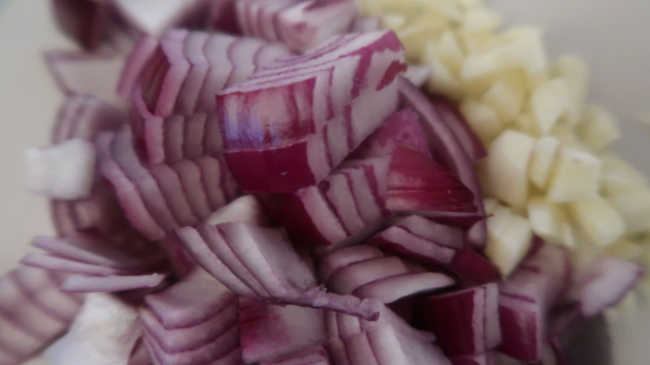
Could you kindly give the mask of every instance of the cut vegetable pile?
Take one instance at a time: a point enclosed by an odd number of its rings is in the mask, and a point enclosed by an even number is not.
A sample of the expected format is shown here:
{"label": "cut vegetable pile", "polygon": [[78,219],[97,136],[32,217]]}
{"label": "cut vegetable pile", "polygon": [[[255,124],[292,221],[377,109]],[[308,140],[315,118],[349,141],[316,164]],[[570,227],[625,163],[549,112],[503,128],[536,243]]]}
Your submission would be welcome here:
{"label": "cut vegetable pile", "polygon": [[586,68],[575,58],[562,58],[549,67],[538,30],[528,27],[499,30],[500,17],[476,1],[316,0],[51,1],[52,10],[62,30],[84,50],[47,52],[47,65],[66,99],[56,117],[50,146],[27,151],[28,188],[50,199],[56,237],[36,237],[32,244],[41,251],[26,255],[17,268],[0,278],[0,365],[16,365],[42,353],[49,364],[142,365],[264,364],[269,365],[485,365],[508,361],[544,365],[567,364],[563,345],[573,327],[633,296],[650,262],[650,250],[643,247],[650,214],[650,190],[644,176],[606,149],[620,135],[613,117],[599,107],[586,107]]}

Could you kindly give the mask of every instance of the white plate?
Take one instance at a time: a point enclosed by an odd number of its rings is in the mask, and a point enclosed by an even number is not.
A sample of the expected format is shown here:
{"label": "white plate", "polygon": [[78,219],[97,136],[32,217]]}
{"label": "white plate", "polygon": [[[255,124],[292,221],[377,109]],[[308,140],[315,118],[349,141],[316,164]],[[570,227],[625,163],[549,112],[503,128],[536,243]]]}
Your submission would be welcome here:
{"label": "white plate", "polygon": [[[0,221],[2,225],[0,252],[0,273],[9,270],[28,249],[28,243],[34,234],[50,234],[52,230],[45,199],[31,195],[24,189],[22,153],[26,147],[45,145],[57,107],[61,100],[41,61],[41,51],[47,48],[72,47],[56,30],[48,14],[47,0],[15,0],[0,4],[0,46],[2,50],[0,64],[0,167],[2,171],[0,183]],[[650,0],[628,0],[617,2],[610,0],[551,0],[537,1],[505,0],[487,0],[506,13],[510,22],[539,24],[546,28],[548,42],[555,53],[568,52],[584,56],[591,66],[595,100],[609,107],[624,120],[625,142],[620,144],[620,150],[646,172],[650,174],[650,158],[647,129],[639,127],[638,121],[642,115],[650,116],[650,73],[647,69],[650,58],[649,29],[650,25]],[[650,316],[639,315],[615,325],[616,365],[647,365],[650,333]]]}

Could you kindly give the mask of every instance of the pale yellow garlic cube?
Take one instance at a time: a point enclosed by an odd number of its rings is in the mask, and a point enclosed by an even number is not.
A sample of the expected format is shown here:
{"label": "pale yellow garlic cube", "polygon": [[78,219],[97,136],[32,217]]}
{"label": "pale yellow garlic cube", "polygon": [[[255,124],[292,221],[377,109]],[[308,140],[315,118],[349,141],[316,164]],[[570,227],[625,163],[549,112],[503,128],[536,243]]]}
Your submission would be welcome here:
{"label": "pale yellow garlic cube", "polygon": [[500,134],[505,127],[505,125],[494,109],[488,105],[472,99],[468,99],[461,102],[460,110],[474,131],[487,146],[496,136]]}
{"label": "pale yellow garlic cube", "polygon": [[488,218],[487,222],[488,232],[488,238],[486,250],[486,254],[505,277],[511,274],[516,267],[525,256],[529,250],[532,243],[532,232],[529,221],[525,218],[511,212],[506,209],[501,209]]}
{"label": "pale yellow garlic cube", "polygon": [[511,130],[506,130],[497,137],[490,145],[488,151],[488,155],[485,160],[485,170],[487,178],[487,190],[489,194],[510,205],[517,208],[521,208],[525,207],[528,196],[529,187],[528,176],[528,168],[533,149],[535,145],[535,139],[523,133]]}
{"label": "pale yellow garlic cube", "polygon": [[469,32],[492,32],[502,25],[502,18],[496,11],[486,8],[474,8],[467,11],[464,16],[462,24],[463,29]]}
{"label": "pale yellow garlic cube", "polygon": [[586,145],[595,150],[603,150],[621,137],[621,133],[618,120],[611,114],[602,108],[597,106],[590,106],[587,110],[585,114],[584,120],[581,126],[581,137]]}
{"label": "pale yellow garlic cube", "polygon": [[596,197],[591,199],[574,202],[568,204],[568,210],[573,220],[580,229],[588,241],[598,246],[605,246],[613,243],[620,239],[626,232],[626,226],[623,218],[617,209],[616,209],[606,200],[600,197]]}
{"label": "pale yellow garlic cube", "polygon": [[543,198],[537,197],[529,200],[527,206],[527,212],[532,231],[537,235],[547,240],[554,242],[558,242],[562,241],[564,235],[563,228],[563,224],[567,218],[561,206],[549,202]]}
{"label": "pale yellow garlic cube", "polygon": [[525,90],[514,85],[504,80],[497,80],[486,92],[482,97],[483,102],[493,107],[498,112],[500,117],[507,123],[515,119],[520,113],[523,107],[525,96]]}
{"label": "pale yellow garlic cube", "polygon": [[603,164],[602,175],[602,190],[605,195],[615,195],[622,192],[644,190],[648,189],[648,184],[647,179],[642,173],[629,163],[623,160],[613,153],[608,153],[601,156]]}
{"label": "pale yellow garlic cube", "polygon": [[644,189],[624,191],[608,197],[608,199],[613,205],[622,215],[627,225],[628,233],[636,233],[650,231],[650,190],[644,188]]}
{"label": "pale yellow garlic cube", "polygon": [[440,59],[432,59],[425,65],[429,68],[430,72],[429,78],[427,83],[427,87],[430,92],[437,94],[442,94],[455,99],[460,98],[462,94],[461,89],[461,84],[458,78],[449,67],[443,63]]}
{"label": "pale yellow garlic cube", "polygon": [[531,182],[539,189],[545,189],[554,166],[560,147],[560,143],[557,138],[550,136],[546,136],[537,140],[532,155],[530,166],[528,171]]}
{"label": "pale yellow garlic cube", "polygon": [[589,71],[587,66],[582,59],[574,56],[560,56],[551,68],[551,73],[552,77],[561,77],[567,81],[569,89],[570,104],[565,118],[569,124],[574,125],[578,124],[581,120],[585,105],[585,101],[587,97],[589,82]]}
{"label": "pale yellow garlic cube", "polygon": [[595,198],[598,198],[598,193],[601,174],[601,168],[602,164],[600,159],[590,153],[573,148],[562,148],[559,155],[547,189],[547,198],[552,202],[571,202]]}
{"label": "pale yellow garlic cube", "polygon": [[544,83],[537,87],[533,92],[531,98],[531,109],[537,123],[537,128],[540,134],[544,135],[549,133],[560,119],[568,110],[570,105],[569,88],[565,79],[561,78],[555,78]]}

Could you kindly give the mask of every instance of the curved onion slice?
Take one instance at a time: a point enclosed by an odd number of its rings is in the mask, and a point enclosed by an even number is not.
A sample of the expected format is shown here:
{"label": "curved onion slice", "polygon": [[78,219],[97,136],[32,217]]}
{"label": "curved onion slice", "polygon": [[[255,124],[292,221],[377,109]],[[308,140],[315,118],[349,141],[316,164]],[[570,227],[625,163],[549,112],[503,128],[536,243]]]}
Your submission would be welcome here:
{"label": "curved onion slice", "polygon": [[165,364],[190,363],[198,362],[207,357],[215,359],[224,357],[239,347],[239,332],[237,328],[237,298],[216,280],[202,270],[197,269],[176,284],[160,292],[145,297],[145,306],[140,311],[140,318],[145,330],[144,341],[157,362]]}
{"label": "curved onion slice", "polygon": [[284,306],[272,305],[246,298],[239,298],[239,318],[243,359],[245,363],[269,362],[324,342],[326,336],[323,319],[323,313],[320,309],[292,306]]}
{"label": "curved onion slice", "polygon": [[635,263],[614,258],[607,258],[598,260],[590,264],[578,273],[574,283],[568,294],[569,300],[578,303],[582,315],[588,317],[593,316],[618,303],[629,292],[634,289],[639,280],[643,277],[644,271],[642,267]]}
{"label": "curved onion slice", "polygon": [[319,271],[320,277],[323,282],[327,282],[331,276],[333,274],[338,270],[351,264],[367,260],[384,256],[381,250],[367,245],[356,245],[338,249],[331,252],[319,259]]}
{"label": "curved onion slice", "polygon": [[64,95],[85,94],[92,95],[103,101],[120,108],[124,108],[124,102],[117,94],[118,79],[122,68],[125,62],[125,55],[116,51],[95,54],[72,51],[53,50],[45,52],[44,56],[46,64],[50,73],[57,85]]}
{"label": "curved onion slice", "polygon": [[53,16],[58,25],[64,33],[73,39],[85,49],[90,50],[95,50],[105,41],[113,27],[112,10],[110,6],[110,1],[100,0],[51,0],[51,7]]}
{"label": "curved onion slice", "polygon": [[97,140],[102,172],[116,190],[118,199],[129,221],[146,237],[151,240],[161,240],[171,231],[185,224],[194,225],[235,197],[237,189],[222,162],[214,158],[206,157],[193,161],[181,161],[171,165],[159,165],[152,168],[143,165],[134,146],[132,133],[127,125],[116,134],[104,134]]}
{"label": "curved onion slice", "polygon": [[123,0],[112,0],[117,11],[122,18],[134,29],[139,33],[157,36],[167,29],[176,26],[186,25],[184,26],[201,25],[206,24],[210,8],[210,2],[203,0],[189,0],[185,1],[167,0],[141,0],[137,1]]}
{"label": "curved onion slice", "polygon": [[364,298],[373,298],[385,303],[389,304],[405,298],[427,294],[443,289],[447,288],[455,284],[454,280],[445,274],[429,272],[421,273],[408,273],[387,278],[368,283],[356,289],[353,293],[358,296]]}
{"label": "curved onion slice", "polygon": [[56,144],[71,139],[77,138],[92,141],[99,132],[107,130],[114,130],[123,124],[127,122],[127,116],[125,112],[103,101],[92,95],[82,94],[74,94],[67,97],[63,104],[59,108],[51,135],[51,143]]}
{"label": "curved onion slice", "polygon": [[254,72],[270,64],[276,59],[291,55],[287,48],[277,43],[269,43],[256,39],[216,33],[210,34],[202,32],[167,31],[159,41],[150,37],[141,39],[131,53],[123,70],[120,83],[120,94],[131,99],[135,106],[133,122],[136,135],[143,141],[150,163],[174,162],[184,158],[195,158],[206,154],[215,155],[222,152],[222,139],[218,115],[214,114],[215,108],[215,94],[223,88],[247,78]]}
{"label": "curved onion slice", "polygon": [[373,32],[336,39],[307,55],[275,62],[277,66],[264,69],[245,81],[222,91],[216,96],[228,162],[236,178],[245,190],[264,192],[292,192],[302,187],[319,182],[370,134],[395,109],[397,100],[395,79],[403,69],[403,48],[393,32]]}
{"label": "curved onion slice", "polygon": [[428,327],[436,334],[442,348],[448,356],[473,355],[478,355],[495,348],[501,343],[501,336],[499,318],[499,298],[498,287],[496,282],[484,285],[441,295],[432,296],[427,299],[426,310],[423,311]]}
{"label": "curved onion slice", "polygon": [[354,365],[355,364],[384,364],[447,365],[451,364],[433,342],[435,337],[428,333],[416,330],[409,325],[387,308],[382,308],[379,321],[373,322],[364,321],[341,313],[336,314],[328,313],[326,319],[329,339],[328,344],[333,358],[339,363]]}
{"label": "curved onion slice", "polygon": [[207,271],[214,276],[235,293],[246,297],[280,303],[331,309],[361,316],[370,319],[376,319],[378,314],[377,308],[378,302],[371,300],[361,300],[352,296],[344,296],[325,292],[322,288],[317,287],[315,276],[311,268],[294,250],[282,230],[265,228],[242,222],[234,222],[213,226],[205,225],[198,229],[186,227],[176,231],[182,242],[197,262]]}
{"label": "curved onion slice", "polygon": [[[114,199],[110,187],[104,179],[95,179],[89,198],[71,201],[55,200],[51,201],[51,210],[55,228],[60,235],[73,235],[78,231],[94,229],[109,235],[126,222],[119,208]],[[51,138],[52,143],[56,144],[75,138],[92,141],[99,132],[114,130],[125,123],[127,119],[124,112],[90,95],[72,95],[67,98],[58,111]]]}
{"label": "curved onion slice", "polygon": [[335,1],[311,0],[307,1],[285,0],[278,0],[271,2],[256,0],[241,0],[236,2],[236,16],[241,30],[245,34],[273,41],[278,40],[284,42],[292,49],[296,51],[304,51],[316,46],[332,36],[346,32],[357,17],[357,8],[354,1],[347,0]]}
{"label": "curved onion slice", "polygon": [[[408,105],[412,106],[420,115],[432,148],[436,154],[441,156],[447,167],[453,170],[463,184],[474,193],[474,202],[480,214],[484,216],[483,198],[481,188],[474,167],[474,163],[463,147],[453,131],[440,116],[436,108],[425,95],[406,79],[400,78],[399,83],[401,93]],[[471,242],[479,248],[484,248],[487,237],[487,228],[484,221],[478,221],[476,227],[472,229]]]}
{"label": "curved onion slice", "polygon": [[341,168],[317,185],[303,188],[292,194],[273,195],[268,197],[267,204],[271,216],[283,224],[296,238],[312,244],[321,245],[329,249],[361,242],[378,229],[386,214],[384,208],[385,188],[382,184],[386,181],[389,160],[385,158],[363,160]]}
{"label": "curved onion slice", "polygon": [[485,354],[473,355],[464,355],[452,357],[450,358],[452,365],[494,365],[496,360],[493,353],[483,353]]}
{"label": "curved onion slice", "polygon": [[393,154],[400,147],[407,148],[421,153],[426,156],[431,156],[429,146],[422,127],[420,124],[418,115],[413,109],[405,108],[390,115],[378,130],[366,139],[362,144],[355,152],[354,157],[359,158],[381,157]]}
{"label": "curved onion slice", "polygon": [[58,290],[62,277],[42,270],[24,267],[19,267],[0,278],[0,344],[0,363],[5,364],[19,364],[31,357],[58,337],[63,334],[76,315],[81,305],[81,297]]}
{"label": "curved onion slice", "polygon": [[499,310],[502,335],[501,351],[510,356],[526,362],[534,362],[539,361],[542,355],[542,348],[547,335],[545,325],[548,311],[565,289],[571,280],[571,268],[567,252],[561,247],[550,244],[542,244],[533,254],[523,261],[515,272],[502,285],[500,289]]}
{"label": "curved onion slice", "polygon": [[330,362],[329,354],[323,346],[317,346],[312,348],[296,352],[273,361],[264,361],[259,364],[261,365],[329,365],[340,364],[337,362]]}
{"label": "curved onion slice", "polygon": [[410,216],[396,222],[393,226],[381,232],[367,242],[378,247],[416,260],[427,264],[445,268],[459,276],[462,283],[469,284],[477,284],[498,280],[500,276],[495,266],[487,259],[472,249],[465,246],[464,236],[462,231],[458,228],[441,224],[419,216]]}

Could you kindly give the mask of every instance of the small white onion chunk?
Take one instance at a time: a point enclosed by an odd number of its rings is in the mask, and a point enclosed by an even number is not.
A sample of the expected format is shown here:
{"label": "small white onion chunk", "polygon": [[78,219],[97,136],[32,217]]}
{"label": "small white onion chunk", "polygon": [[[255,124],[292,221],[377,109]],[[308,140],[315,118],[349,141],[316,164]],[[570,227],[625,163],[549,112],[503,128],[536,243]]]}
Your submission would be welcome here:
{"label": "small white onion chunk", "polygon": [[73,139],[54,146],[42,149],[33,148],[26,151],[25,156],[27,183],[29,190],[57,199],[72,200],[87,197],[90,193],[93,185],[96,155],[94,147],[91,143],[80,139]]}
{"label": "small white onion chunk", "polygon": [[104,365],[127,364],[134,346],[141,333],[139,329],[138,314],[134,308],[109,295],[103,294],[89,294],[86,298],[83,307],[66,335],[57,341],[44,352],[44,357],[50,365],[84,364],[89,365]]}

